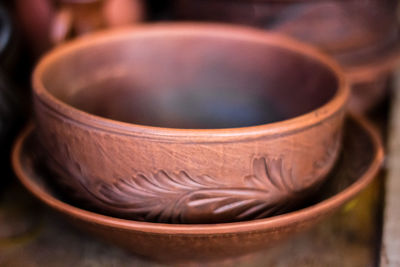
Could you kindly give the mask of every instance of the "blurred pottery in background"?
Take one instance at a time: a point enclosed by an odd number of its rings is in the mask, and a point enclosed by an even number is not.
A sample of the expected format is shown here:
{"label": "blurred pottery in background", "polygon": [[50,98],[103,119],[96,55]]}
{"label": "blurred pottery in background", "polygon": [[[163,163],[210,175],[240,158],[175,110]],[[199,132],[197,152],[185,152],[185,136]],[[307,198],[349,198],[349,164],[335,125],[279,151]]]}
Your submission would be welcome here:
{"label": "blurred pottery in background", "polygon": [[47,54],[36,67],[33,77],[34,106],[36,119],[35,132],[47,163],[52,172],[53,181],[71,189],[70,195],[105,213],[120,217],[138,220],[175,223],[208,223],[237,221],[265,217],[287,211],[320,185],[334,165],[341,147],[342,130],[349,90],[341,71],[332,60],[314,49],[289,38],[246,27],[211,24],[156,24],[100,33],[63,45]]}
{"label": "blurred pottery in background", "polygon": [[34,54],[39,55],[53,46],[58,44],[66,40],[86,33],[106,28],[123,26],[137,23],[144,20],[145,16],[145,8],[143,0],[31,0],[27,1],[23,0],[16,0],[16,7],[18,19],[29,41],[33,46]]}
{"label": "blurred pottery in background", "polygon": [[352,97],[350,98],[349,105],[352,111],[360,114],[369,112],[388,95],[391,87],[392,78],[391,75],[384,75],[384,76],[368,82],[368,80],[354,84],[352,87]]}
{"label": "blurred pottery in background", "polygon": [[366,54],[375,50],[379,50],[397,39],[398,31],[396,8],[396,1],[369,0],[365,1],[354,0],[340,1],[336,0],[316,1],[278,1],[264,0],[252,1],[242,0],[238,1],[226,0],[217,1],[211,0],[176,0],[176,16],[181,19],[231,22],[254,26],[276,31],[289,35],[318,47],[327,52],[341,58],[344,62],[348,61],[352,62],[352,51],[358,51],[362,48],[370,51],[362,51]]}
{"label": "blurred pottery in background", "polygon": [[[302,204],[302,208],[291,212],[269,218],[236,223],[204,224],[187,225],[181,224],[167,224],[131,221],[106,216],[82,209],[81,203],[72,206],[69,200],[61,197],[52,185],[54,179],[59,177],[53,177],[42,169],[37,157],[37,151],[34,144],[36,142],[31,128],[27,129],[20,137],[14,149],[13,158],[13,165],[18,177],[24,186],[36,197],[54,210],[67,218],[72,223],[82,230],[128,250],[140,256],[165,263],[188,262],[201,263],[220,260],[230,260],[234,261],[236,257],[250,253],[264,253],[263,250],[277,245],[281,241],[313,226],[333,213],[371,183],[378,171],[383,159],[382,146],[378,135],[365,120],[347,118],[345,126],[343,149],[340,154],[339,160],[325,183],[310,201]],[[252,259],[250,254],[248,266],[252,266]]]}
{"label": "blurred pottery in background", "polygon": [[[350,107],[353,111],[364,112],[374,106],[381,99],[374,96],[379,95],[384,95],[376,85],[386,76],[390,75],[399,62],[400,56],[400,44],[398,20],[397,16],[398,0],[372,0],[362,1],[356,0],[340,1],[336,0],[316,1],[277,1],[265,0],[251,1],[243,0],[239,1],[223,0],[219,1],[207,0],[175,0],[175,17],[182,20],[218,21],[249,25],[286,34],[313,45],[328,53],[340,62],[356,91],[353,95]],[[360,72],[368,72],[373,69],[380,74],[373,81],[371,76],[366,76]],[[369,96],[358,98],[364,94]]]}
{"label": "blurred pottery in background", "polygon": [[352,89],[352,96],[350,102],[350,106],[353,112],[364,113],[370,111],[378,104],[390,93],[391,83],[393,79],[393,72],[396,67],[400,58],[400,41],[396,44],[386,50],[369,58],[360,58],[360,62],[346,66],[345,71],[350,82],[353,84]]}

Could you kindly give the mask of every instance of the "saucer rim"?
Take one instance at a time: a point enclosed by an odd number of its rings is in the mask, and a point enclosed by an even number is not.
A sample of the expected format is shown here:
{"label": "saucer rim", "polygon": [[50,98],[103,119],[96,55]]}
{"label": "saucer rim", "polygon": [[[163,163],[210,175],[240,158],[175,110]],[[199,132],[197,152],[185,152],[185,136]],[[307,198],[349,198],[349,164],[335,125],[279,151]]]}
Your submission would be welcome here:
{"label": "saucer rim", "polygon": [[312,220],[323,215],[334,211],[343,204],[350,200],[372,182],[379,170],[383,162],[384,156],[383,148],[380,136],[374,126],[365,119],[360,116],[352,114],[347,116],[357,124],[359,124],[368,135],[374,147],[374,156],[369,166],[361,177],[345,189],[331,197],[305,208],[283,214],[261,219],[239,222],[211,224],[172,224],[145,222],[135,221],[117,218],[82,209],[69,204],[62,201],[45,190],[31,180],[21,161],[23,148],[26,139],[33,132],[34,124],[30,122],[18,137],[13,147],[12,156],[12,165],[18,179],[27,190],[46,205],[65,216],[68,216],[83,221],[115,229],[162,235],[162,234],[177,235],[202,236],[245,233],[252,232],[259,232],[278,231],[291,225]]}

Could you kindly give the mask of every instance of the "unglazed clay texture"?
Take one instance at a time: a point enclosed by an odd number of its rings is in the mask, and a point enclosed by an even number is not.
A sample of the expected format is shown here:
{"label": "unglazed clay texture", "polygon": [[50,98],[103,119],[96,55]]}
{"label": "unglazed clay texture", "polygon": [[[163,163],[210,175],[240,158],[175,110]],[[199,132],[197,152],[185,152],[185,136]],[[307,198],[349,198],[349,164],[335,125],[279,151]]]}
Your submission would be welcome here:
{"label": "unglazed clay texture", "polygon": [[353,87],[349,108],[351,112],[365,114],[382,101],[387,90],[384,86],[378,85],[383,79],[391,74],[400,64],[400,35],[398,15],[399,0],[371,0],[365,1],[353,0],[339,1],[335,0],[313,1],[273,1],[269,0],[253,1],[241,1],[225,0],[221,1],[205,0],[176,0],[174,7],[177,19],[195,21],[215,21],[249,25],[284,34],[313,45],[333,56],[344,67],[346,76]]}
{"label": "unglazed clay texture", "polygon": [[58,116],[37,119],[39,125],[37,134],[47,151],[47,161],[51,169],[59,175],[57,181],[73,189],[75,195],[112,214],[128,218],[161,222],[222,222],[264,217],[285,211],[307,189],[314,187],[324,178],[332,167],[337,157],[341,140],[341,126],[343,115],[342,110],[338,115],[315,127],[286,136],[260,137],[256,139],[222,142],[181,142],[177,140],[157,140],[102,132],[62,119]]}
{"label": "unglazed clay texture", "polygon": [[39,167],[40,158],[36,157],[37,153],[32,128],[26,130],[20,137],[15,146],[13,156],[13,165],[19,179],[28,190],[48,206],[54,209],[81,229],[115,244],[143,257],[165,263],[188,262],[202,263],[218,259],[227,260],[249,253],[275,246],[277,242],[304,230],[325,218],[364,189],[372,180],[378,171],[383,158],[382,147],[377,133],[364,121],[350,118],[345,125],[343,147],[337,164],[329,175],[326,181],[312,198],[300,205],[301,209],[269,218],[233,223],[187,225],[183,224],[167,224],[140,222],[109,217],[88,211],[81,208],[82,203],[71,205],[70,199],[64,198],[55,189],[52,183],[55,177],[50,176]]}
{"label": "unglazed clay texture", "polygon": [[[303,64],[313,64],[315,71],[321,71],[321,77],[294,75],[303,83],[289,89],[292,93],[303,90],[305,94],[314,90],[316,99],[327,99],[323,101],[310,100],[316,107],[307,107],[300,101],[295,105],[289,105],[287,101],[294,101],[276,90],[271,97],[273,101],[295,114],[308,110],[307,114],[272,124],[228,129],[181,129],[150,127],[134,124],[128,124],[89,115],[62,103],[47,94],[40,81],[45,79],[45,84],[61,84],[53,77],[40,74],[48,67],[45,59],[39,66],[35,75],[34,105],[36,117],[36,134],[48,166],[55,175],[53,180],[70,188],[70,194],[99,210],[119,217],[157,222],[180,223],[208,223],[234,221],[266,217],[286,210],[317,187],[325,178],[335,163],[341,146],[342,127],[348,93],[348,89],[334,63],[312,49],[285,38],[250,29],[221,26],[167,25],[161,26],[149,26],[139,29],[87,38],[82,47],[97,49],[97,38],[106,49],[127,38],[134,44],[142,38],[135,33],[150,34],[156,39],[173,40],[168,45],[174,47],[182,43],[195,46],[197,37],[190,36],[176,39],[176,34],[187,36],[188,29],[195,36],[210,39],[208,50],[212,52],[213,57],[195,57],[194,66],[212,64],[219,66],[215,52],[222,52],[220,46],[221,41],[225,51],[248,49],[253,44],[266,46],[263,51],[281,46],[281,61],[291,68],[293,58]],[[52,62],[49,66],[62,64],[63,55],[58,59],[57,50],[46,58]],[[61,54],[82,49],[78,41],[65,50],[61,49]],[[165,94],[176,96],[183,90],[176,86]],[[95,59],[88,56],[84,64],[96,64],[90,61]],[[249,83],[243,92],[251,91],[252,87]],[[200,97],[207,97],[206,92],[200,90]],[[250,78],[255,73],[243,70]],[[251,67],[253,58],[244,63]],[[122,109],[124,115],[132,113]],[[59,95],[68,94],[67,89],[63,92]],[[175,73],[171,80],[177,80]],[[110,45],[104,43],[113,40]],[[226,34],[221,39],[220,33]],[[124,70],[130,70],[127,65]]]}

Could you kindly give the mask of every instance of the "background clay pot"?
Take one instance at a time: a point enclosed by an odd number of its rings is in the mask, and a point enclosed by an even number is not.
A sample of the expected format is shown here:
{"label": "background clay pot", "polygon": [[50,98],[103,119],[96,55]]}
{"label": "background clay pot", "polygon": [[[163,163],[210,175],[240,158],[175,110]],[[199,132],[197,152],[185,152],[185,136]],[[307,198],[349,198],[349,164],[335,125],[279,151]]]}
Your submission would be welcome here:
{"label": "background clay pot", "polygon": [[[372,96],[385,94],[385,89],[380,93],[378,87],[371,85],[379,83],[384,76],[389,76],[400,60],[400,40],[398,18],[397,13],[399,0],[372,0],[362,1],[356,0],[340,1],[336,0],[316,1],[273,1],[269,0],[249,1],[245,0],[241,1],[224,0],[220,1],[206,0],[175,0],[174,5],[176,19],[185,20],[216,21],[249,25],[286,34],[313,45],[333,56],[342,65],[349,80],[354,87],[356,92],[352,95],[350,110],[357,112],[365,112],[379,102],[381,98]],[[370,76],[360,75],[360,70],[370,72],[372,68],[379,73],[373,81]]]}
{"label": "background clay pot", "polygon": [[[356,0],[340,1],[336,0],[316,1],[272,1],[268,0],[250,1],[238,1],[224,0],[220,1],[206,0],[175,0],[176,17],[180,19],[215,21],[237,23],[255,26],[289,35],[303,41],[314,45],[331,54],[340,57],[344,63],[348,60],[353,61],[351,56],[355,50],[359,53],[369,54],[375,50],[385,48],[390,43],[398,40],[398,27],[396,9],[398,1],[386,1],[374,0],[360,1]],[[349,59],[345,58],[348,53]]]}
{"label": "background clay pot", "polygon": [[23,0],[16,0],[16,10],[18,19],[27,38],[33,47],[30,47],[36,55],[39,55],[53,46],[80,35],[106,28],[122,26],[137,23],[144,20],[145,16],[145,3],[141,0],[31,0],[27,1]]}
{"label": "background clay pot", "polygon": [[270,1],[266,0],[256,1],[233,1],[227,0],[223,1],[201,0],[175,0],[177,17],[181,19],[216,21],[232,22],[250,25],[287,34],[305,42],[315,45],[332,54],[346,53],[357,49],[364,48],[381,47],[392,41],[397,40],[398,30],[396,7],[396,1],[384,1],[376,0],[360,1],[356,0],[342,1],[333,0],[321,1]]}
{"label": "background clay pot", "polygon": [[[287,38],[248,28],[215,25],[177,24],[161,24],[93,35],[63,46],[49,53],[36,67],[33,80],[37,136],[47,154],[48,166],[56,172],[55,181],[67,184],[77,196],[103,211],[120,217],[151,221],[188,223],[234,221],[263,217],[285,211],[324,179],[333,166],[341,146],[341,135],[348,89],[338,68],[330,59],[309,47]],[[242,212],[253,208],[254,212]]]}
{"label": "background clay pot", "polygon": [[361,114],[363,114],[372,109],[373,109],[376,104],[381,102],[389,93],[390,89],[391,77],[392,76],[386,75],[378,79],[378,78],[372,81],[363,83],[358,83],[353,86],[351,91],[352,97],[350,98],[349,105],[354,112]]}
{"label": "background clay pot", "polygon": [[346,66],[345,71],[347,74],[347,79],[352,85],[350,101],[349,106],[353,112],[361,113],[365,113],[372,110],[376,106],[388,95],[393,75],[393,71],[399,62],[400,56],[400,41],[397,45],[388,50],[372,57],[364,59],[359,62],[352,65]]}
{"label": "background clay pot", "polygon": [[14,149],[13,158],[14,167],[18,177],[26,188],[44,203],[64,216],[81,229],[147,258],[164,262],[172,262],[193,261],[199,263],[219,259],[233,260],[238,256],[274,246],[280,241],[312,226],[332,213],[367,186],[376,174],[383,159],[382,147],[377,133],[367,124],[363,121],[349,119],[345,125],[344,143],[340,158],[333,172],[331,172],[327,181],[320,189],[316,197],[303,209],[270,218],[245,222],[204,225],[172,225],[124,220],[101,215],[70,205],[56,193],[48,182],[53,178],[42,172],[35,163],[35,151],[31,143],[36,141],[30,135],[31,129],[27,130],[19,139]]}

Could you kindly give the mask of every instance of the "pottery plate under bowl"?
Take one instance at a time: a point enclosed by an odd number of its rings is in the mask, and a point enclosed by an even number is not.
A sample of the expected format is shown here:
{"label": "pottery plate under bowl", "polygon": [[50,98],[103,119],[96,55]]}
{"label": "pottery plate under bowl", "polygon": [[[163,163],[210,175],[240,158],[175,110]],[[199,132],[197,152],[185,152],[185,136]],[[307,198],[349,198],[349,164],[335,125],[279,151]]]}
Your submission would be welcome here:
{"label": "pottery plate under bowl", "polygon": [[24,186],[36,197],[56,211],[70,219],[72,223],[83,230],[142,256],[150,259],[164,262],[205,261],[234,257],[253,252],[272,246],[284,238],[309,228],[332,213],[366,187],[373,179],[378,171],[383,159],[383,149],[378,135],[365,120],[349,117],[346,121],[343,148],[341,155],[334,169],[330,174],[328,179],[315,196],[297,210],[269,218],[233,223],[207,224],[168,224],[131,221],[102,215],[72,205],[55,191],[48,182],[48,176],[41,171],[35,161],[35,154],[32,149],[32,127],[28,127],[20,136],[14,148],[13,155],[13,166],[18,177]]}

